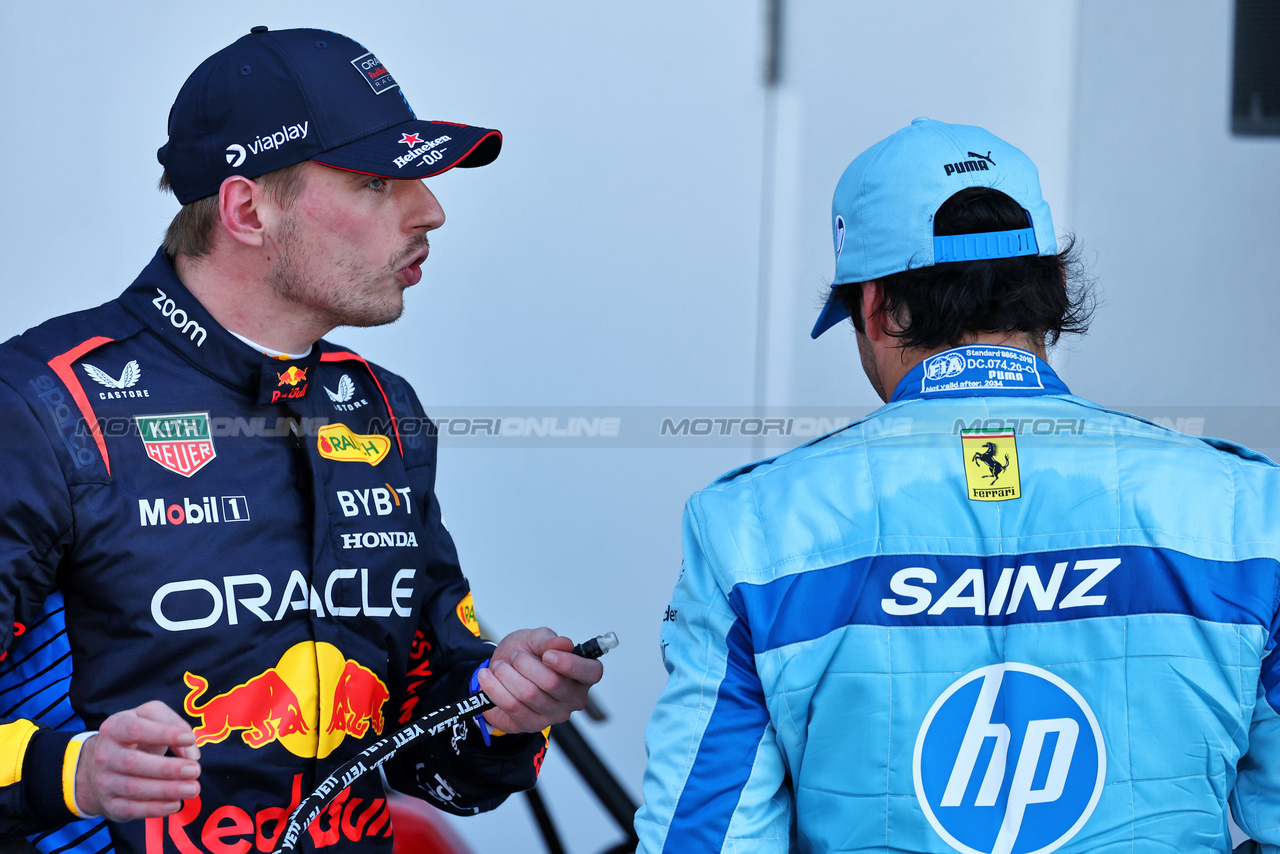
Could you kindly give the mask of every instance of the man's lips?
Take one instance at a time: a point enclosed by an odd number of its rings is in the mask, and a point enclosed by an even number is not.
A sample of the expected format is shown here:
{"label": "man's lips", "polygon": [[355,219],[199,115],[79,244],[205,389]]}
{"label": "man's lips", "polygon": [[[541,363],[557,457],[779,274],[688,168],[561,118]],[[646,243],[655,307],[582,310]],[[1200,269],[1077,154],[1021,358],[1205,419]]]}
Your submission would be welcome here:
{"label": "man's lips", "polygon": [[429,249],[425,248],[411,257],[408,262],[397,271],[396,276],[404,286],[409,287],[418,283],[422,276],[421,265],[428,257]]}

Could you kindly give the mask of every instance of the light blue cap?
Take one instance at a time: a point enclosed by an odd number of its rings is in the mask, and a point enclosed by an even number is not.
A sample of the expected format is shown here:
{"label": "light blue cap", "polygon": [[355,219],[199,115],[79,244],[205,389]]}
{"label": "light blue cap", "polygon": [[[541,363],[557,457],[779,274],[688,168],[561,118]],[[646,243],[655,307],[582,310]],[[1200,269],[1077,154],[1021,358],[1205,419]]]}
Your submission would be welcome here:
{"label": "light blue cap", "polygon": [[[950,124],[918,117],[912,123],[864,151],[846,168],[834,191],[832,215],[836,265],[833,289],[811,334],[814,339],[849,315],[834,293],[835,285],[862,282],[903,271],[947,262],[1057,253],[1057,244],[1049,206],[1042,198],[1037,168],[1023,152],[980,127]],[[990,187],[1012,198],[1029,214],[1027,229],[976,234],[934,237],[934,214],[950,196],[968,187]]]}

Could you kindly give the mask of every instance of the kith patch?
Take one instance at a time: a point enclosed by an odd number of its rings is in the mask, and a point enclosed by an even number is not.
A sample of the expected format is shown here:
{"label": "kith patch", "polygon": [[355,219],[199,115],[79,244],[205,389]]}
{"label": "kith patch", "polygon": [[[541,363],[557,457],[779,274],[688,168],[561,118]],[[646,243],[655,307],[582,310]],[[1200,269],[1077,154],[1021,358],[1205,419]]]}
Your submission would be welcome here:
{"label": "kith patch", "polygon": [[998,501],[1020,498],[1020,481],[1017,452],[1014,432],[964,431],[961,435],[964,454],[968,499],[978,501]]}
{"label": "kith patch", "polygon": [[354,59],[350,62],[361,74],[369,84],[375,93],[380,95],[389,90],[399,86],[382,63],[370,52]]}
{"label": "kith patch", "polygon": [[136,422],[148,457],[161,466],[185,477],[190,477],[217,456],[210,433],[208,412],[148,416],[136,416]]}

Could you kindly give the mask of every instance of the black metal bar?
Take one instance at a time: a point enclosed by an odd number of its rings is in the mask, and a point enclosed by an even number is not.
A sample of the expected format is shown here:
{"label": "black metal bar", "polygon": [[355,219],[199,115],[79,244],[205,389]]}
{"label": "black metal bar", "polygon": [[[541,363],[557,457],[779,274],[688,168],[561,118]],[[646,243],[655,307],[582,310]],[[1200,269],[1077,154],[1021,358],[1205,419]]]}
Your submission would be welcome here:
{"label": "black metal bar", "polygon": [[630,841],[638,841],[633,825],[634,815],[638,806],[612,773],[604,764],[571,721],[551,726],[551,739],[563,753],[586,784]]}
{"label": "black metal bar", "polygon": [[536,787],[525,792],[526,798],[545,843],[549,854],[567,854],[546,804]]}

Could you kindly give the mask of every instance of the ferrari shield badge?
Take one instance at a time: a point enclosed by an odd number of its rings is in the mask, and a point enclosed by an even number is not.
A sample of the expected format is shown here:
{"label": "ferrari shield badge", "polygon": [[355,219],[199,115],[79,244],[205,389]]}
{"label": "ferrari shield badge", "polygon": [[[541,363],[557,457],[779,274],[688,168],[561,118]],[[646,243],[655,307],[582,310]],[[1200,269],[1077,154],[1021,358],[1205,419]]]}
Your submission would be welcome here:
{"label": "ferrari shield badge", "polygon": [[977,501],[999,501],[1020,498],[1020,480],[1015,435],[1013,431],[996,432],[988,431],[964,431],[961,435],[964,456],[968,498]]}

